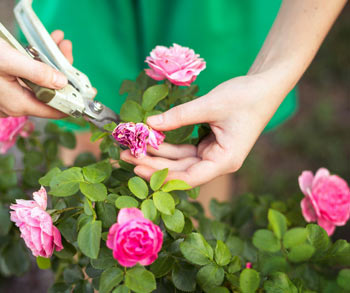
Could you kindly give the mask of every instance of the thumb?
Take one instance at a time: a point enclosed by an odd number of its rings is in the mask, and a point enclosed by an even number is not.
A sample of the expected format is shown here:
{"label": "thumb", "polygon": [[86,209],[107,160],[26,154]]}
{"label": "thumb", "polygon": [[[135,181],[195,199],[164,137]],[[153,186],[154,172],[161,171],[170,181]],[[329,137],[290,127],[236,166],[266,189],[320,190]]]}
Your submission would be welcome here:
{"label": "thumb", "polygon": [[39,61],[34,60],[22,53],[13,48],[6,43],[2,40],[0,40],[0,72],[13,76],[26,79],[31,81],[36,84],[41,86],[55,89],[59,89],[64,87],[68,82],[66,77],[62,73],[43,63]]}
{"label": "thumb", "polygon": [[148,117],[147,124],[153,128],[162,131],[167,131],[179,128],[183,126],[196,124],[200,123],[211,122],[211,119],[213,116],[210,105],[210,100],[204,96],[190,102],[185,103],[175,107],[161,114]]}

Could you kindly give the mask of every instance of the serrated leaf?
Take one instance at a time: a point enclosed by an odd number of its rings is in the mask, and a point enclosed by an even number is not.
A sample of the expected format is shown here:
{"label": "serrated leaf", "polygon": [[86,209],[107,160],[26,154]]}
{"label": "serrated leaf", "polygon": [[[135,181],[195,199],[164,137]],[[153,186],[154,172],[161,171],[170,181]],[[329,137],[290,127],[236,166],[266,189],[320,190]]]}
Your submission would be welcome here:
{"label": "serrated leaf", "polygon": [[175,203],[173,197],[168,193],[162,191],[158,191],[153,194],[153,201],[155,206],[160,212],[165,214],[168,215],[172,215],[175,211]]}
{"label": "serrated leaf", "polygon": [[161,216],[167,229],[177,233],[181,233],[184,227],[185,223],[184,215],[183,214],[180,210],[176,209],[175,210],[173,215],[167,215],[162,213]]}
{"label": "serrated leaf", "polygon": [[208,264],[200,269],[198,272],[197,277],[197,281],[202,288],[207,292],[208,292],[208,288],[210,290],[211,288],[216,287],[221,285],[224,279],[224,269],[215,264]]}
{"label": "serrated leaf", "polygon": [[101,183],[93,183],[81,182],[79,186],[81,191],[89,200],[94,201],[104,201],[107,197],[107,189],[105,185]]}
{"label": "serrated leaf", "polygon": [[103,272],[101,275],[99,285],[99,293],[107,293],[111,292],[113,288],[117,286],[123,279],[123,271],[119,268],[115,267],[111,267]]}
{"label": "serrated leaf", "polygon": [[230,251],[226,245],[225,243],[220,240],[218,240],[217,243],[215,250],[215,259],[216,263],[220,266],[224,266],[228,264],[229,263],[231,259],[231,255]]}
{"label": "serrated leaf", "polygon": [[166,178],[168,174],[168,168],[160,170],[152,174],[150,181],[150,185],[153,191],[155,191],[159,190],[165,181]]}
{"label": "serrated leaf", "polygon": [[148,195],[148,188],[147,183],[141,178],[136,176],[129,179],[128,184],[128,186],[130,190],[134,195],[140,199],[145,199]]}
{"label": "serrated leaf", "polygon": [[115,206],[119,209],[125,208],[138,207],[139,204],[137,200],[134,198],[130,196],[119,196],[115,202]]}
{"label": "serrated leaf", "polygon": [[83,167],[82,169],[85,180],[86,180],[91,183],[99,183],[105,180],[107,176],[106,172],[105,172],[98,168],[96,168],[93,166],[86,166],[88,167]]}
{"label": "serrated leaf", "polygon": [[148,88],[144,93],[142,99],[142,106],[145,111],[150,111],[162,100],[168,95],[169,88],[164,84],[160,84],[162,85],[155,85]]}
{"label": "serrated leaf", "polygon": [[172,256],[168,255],[160,255],[156,260],[156,261],[151,264],[150,269],[152,271],[156,278],[159,278],[164,276],[168,274],[171,270],[175,262],[175,260]]}
{"label": "serrated leaf", "polygon": [[134,101],[128,100],[123,104],[121,108],[120,115],[121,119],[126,122],[132,122],[136,123],[141,122],[143,121],[144,113],[142,108],[139,104]]}
{"label": "serrated leaf", "polygon": [[213,259],[213,251],[212,247],[208,244],[201,234],[197,233],[190,233],[186,238],[180,245],[180,249],[185,258],[194,264],[203,265],[209,264]]}
{"label": "serrated leaf", "polygon": [[82,227],[78,234],[78,245],[83,254],[93,259],[97,258],[99,253],[102,229],[102,222],[100,221],[94,221],[86,224]]}
{"label": "serrated leaf", "polygon": [[192,187],[185,182],[181,180],[175,179],[173,180],[171,180],[164,184],[161,190],[165,192],[170,192],[176,190],[188,190],[192,188]]}
{"label": "serrated leaf", "polygon": [[39,179],[39,183],[43,186],[49,186],[52,179],[57,176],[57,175],[61,173],[61,171],[58,167],[54,167],[56,168],[51,169],[47,174]]}
{"label": "serrated leaf", "polygon": [[197,269],[192,265],[182,262],[177,262],[179,263],[175,263],[172,273],[172,280],[176,288],[182,291],[187,292],[192,292],[195,290],[196,286],[196,279]]}
{"label": "serrated leaf", "polygon": [[125,285],[130,289],[136,292],[137,293],[149,293],[156,289],[156,283],[154,275],[149,271],[142,267],[137,267],[130,269],[126,272],[125,279]]}
{"label": "serrated leaf", "polygon": [[75,167],[73,167],[64,171],[63,171],[51,179],[50,183],[50,187],[51,189],[49,193],[50,194],[61,197],[70,196],[76,193],[79,189],[79,184],[84,180],[81,172],[81,168]]}

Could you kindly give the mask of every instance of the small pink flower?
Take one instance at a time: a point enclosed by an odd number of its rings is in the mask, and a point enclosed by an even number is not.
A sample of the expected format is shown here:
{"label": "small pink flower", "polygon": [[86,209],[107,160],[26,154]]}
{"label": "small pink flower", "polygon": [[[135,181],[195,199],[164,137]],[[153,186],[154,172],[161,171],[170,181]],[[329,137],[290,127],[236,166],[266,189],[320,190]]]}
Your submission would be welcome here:
{"label": "small pink flower", "polygon": [[180,86],[189,86],[193,82],[194,82],[199,73],[206,68],[206,64],[204,60],[190,48],[181,46],[173,43],[173,47],[156,46],[156,48],[152,50],[149,57],[147,57],[145,62],[151,67],[145,70],[147,75],[156,80],[162,80],[167,79],[174,84]]}
{"label": "small pink flower", "polygon": [[336,175],[330,175],[330,172],[326,168],[321,168],[315,173],[315,177],[311,171],[303,171],[299,178],[299,185],[305,197],[301,202],[301,207],[304,218],[308,222],[315,222],[317,221],[320,226],[325,229],[328,235],[333,235],[336,226],[344,226],[350,217],[350,190],[345,180]]}
{"label": "small pink flower", "polygon": [[53,252],[62,250],[63,248],[61,241],[61,235],[58,229],[53,225],[51,216],[45,211],[47,207],[47,194],[45,188],[41,187],[39,191],[33,193],[34,200],[16,200],[16,204],[12,204],[10,207],[13,211],[10,212],[12,221],[20,228],[21,236],[24,240],[27,246],[32,252],[35,257],[39,256],[47,258],[52,256]]}
{"label": "small pink flower", "polygon": [[24,137],[28,137],[33,130],[35,125],[28,121],[28,117],[22,116],[24,117],[14,117],[0,118],[0,154],[6,153],[16,142],[17,137],[20,136]]}
{"label": "small pink flower", "polygon": [[251,269],[252,267],[252,263],[251,262],[247,262],[246,265],[246,267],[247,269]]}
{"label": "small pink flower", "polygon": [[137,123],[130,122],[126,123],[120,123],[115,129],[112,134],[115,139],[121,144],[130,148],[131,154],[138,158],[146,155],[147,148],[147,144],[149,144],[153,147],[157,149],[160,144],[164,141],[165,135],[161,132],[151,129],[144,123]]}
{"label": "small pink flower", "polygon": [[145,266],[149,265],[155,261],[162,246],[163,238],[163,234],[159,227],[144,217],[142,212],[136,208],[124,208],[119,211],[117,223],[112,226],[109,231],[108,238],[106,243],[107,247],[113,250],[113,256],[122,266],[131,267],[138,263]]}

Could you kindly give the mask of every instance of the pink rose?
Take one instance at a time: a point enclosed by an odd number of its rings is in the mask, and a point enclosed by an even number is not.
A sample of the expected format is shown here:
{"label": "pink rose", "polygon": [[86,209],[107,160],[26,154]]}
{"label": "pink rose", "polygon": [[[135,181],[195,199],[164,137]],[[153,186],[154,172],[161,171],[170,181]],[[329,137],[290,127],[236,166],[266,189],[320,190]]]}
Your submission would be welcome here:
{"label": "pink rose", "polygon": [[20,136],[24,137],[28,137],[34,128],[34,125],[28,121],[28,117],[14,117],[0,118],[0,153],[3,154],[7,152],[16,142],[17,137]]}
{"label": "pink rose", "polygon": [[115,129],[112,134],[115,139],[121,144],[130,148],[131,153],[136,157],[140,157],[146,154],[147,144],[149,144],[156,149],[158,149],[158,146],[164,141],[165,135],[161,132],[151,129],[144,123],[137,123],[130,122],[126,123],[120,123]]}
{"label": "pink rose", "polygon": [[163,234],[159,227],[144,217],[142,212],[136,208],[124,208],[119,211],[117,222],[110,228],[107,241],[107,247],[113,250],[113,256],[122,266],[131,267],[138,263],[145,266],[149,265],[155,261],[162,246],[163,238]]}
{"label": "pink rose", "polygon": [[12,221],[20,228],[21,236],[24,240],[27,246],[32,252],[35,257],[39,256],[47,258],[52,256],[54,250],[59,251],[63,249],[61,241],[61,235],[58,229],[53,225],[51,217],[46,211],[47,205],[47,194],[45,188],[41,187],[40,191],[32,193],[34,200],[16,200],[16,204],[12,204],[10,207],[13,211],[10,212]]}
{"label": "pink rose", "polygon": [[335,226],[344,226],[350,217],[350,190],[347,184],[343,179],[336,175],[330,175],[329,171],[324,168],[320,168],[314,176],[311,171],[303,171],[299,178],[299,185],[305,197],[301,202],[301,207],[303,215],[307,222],[316,222],[327,231],[328,235],[332,235],[335,229]]}
{"label": "pink rose", "polygon": [[149,57],[147,57],[145,62],[151,67],[145,70],[147,75],[156,80],[162,80],[167,79],[174,84],[180,86],[188,86],[194,81],[201,71],[205,69],[206,65],[205,61],[196,54],[192,49],[175,44],[172,45],[174,46],[169,48],[162,46],[156,46],[156,48],[152,50]]}

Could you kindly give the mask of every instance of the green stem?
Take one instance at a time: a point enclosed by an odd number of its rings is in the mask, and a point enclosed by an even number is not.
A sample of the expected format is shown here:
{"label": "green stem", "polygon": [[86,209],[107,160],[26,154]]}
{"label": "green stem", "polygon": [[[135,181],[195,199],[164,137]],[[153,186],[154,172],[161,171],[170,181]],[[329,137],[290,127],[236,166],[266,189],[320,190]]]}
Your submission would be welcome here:
{"label": "green stem", "polygon": [[69,211],[77,209],[83,209],[83,207],[68,207],[70,208],[66,208],[61,210],[56,211],[54,214],[59,214]]}

